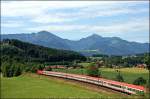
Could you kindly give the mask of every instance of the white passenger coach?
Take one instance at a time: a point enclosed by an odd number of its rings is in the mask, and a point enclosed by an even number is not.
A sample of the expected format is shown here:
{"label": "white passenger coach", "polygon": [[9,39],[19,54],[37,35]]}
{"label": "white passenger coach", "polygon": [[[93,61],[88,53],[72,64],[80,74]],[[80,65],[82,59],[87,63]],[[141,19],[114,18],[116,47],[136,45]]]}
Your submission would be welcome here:
{"label": "white passenger coach", "polygon": [[39,74],[52,76],[57,77],[65,78],[79,81],[90,83],[102,86],[115,90],[123,92],[129,94],[144,94],[145,90],[146,89],[142,86],[135,85],[122,82],[115,81],[102,78],[96,77],[87,76],[85,75],[71,74],[59,72],[46,71],[38,70],[37,73]]}

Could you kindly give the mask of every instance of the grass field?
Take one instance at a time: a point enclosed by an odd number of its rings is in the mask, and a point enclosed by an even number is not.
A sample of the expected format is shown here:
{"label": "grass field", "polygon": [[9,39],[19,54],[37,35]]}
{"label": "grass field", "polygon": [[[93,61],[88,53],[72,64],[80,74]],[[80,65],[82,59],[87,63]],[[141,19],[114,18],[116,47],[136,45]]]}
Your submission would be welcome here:
{"label": "grass field", "polygon": [[149,96],[148,95],[144,96],[130,96],[124,95],[117,93],[109,92],[106,90],[107,91],[103,91],[101,88],[99,92],[91,90],[86,87],[82,86],[81,84],[71,83],[65,80],[56,79],[47,77],[45,76],[41,76],[34,74],[25,74],[18,77],[7,78],[1,77],[1,99],[4,98],[42,98],[97,98],[101,99],[101,98],[105,99],[109,98],[117,99],[115,98],[124,99],[137,99],[138,97],[142,97],[139,99],[145,99]]}
{"label": "grass field", "polygon": [[86,63],[82,62],[84,63],[78,63],[78,65],[81,65],[85,67],[89,66],[90,63]]}
{"label": "grass field", "polygon": [[1,78],[1,98],[40,98],[61,97],[65,98],[66,97],[76,97],[85,98],[89,97],[94,98],[102,98],[115,97],[119,97],[122,95],[116,95],[112,93],[100,92],[94,92],[90,90],[87,90],[87,89],[75,84],[67,84],[66,82],[62,81],[58,80],[60,81],[54,80],[54,79],[43,76],[39,76],[31,74],[28,74],[17,77],[9,78]]}
{"label": "grass field", "polygon": [[[139,68],[122,68],[121,70],[120,68],[120,73],[121,73],[123,77],[125,82],[131,83],[135,82],[133,81],[139,77],[142,77],[147,80],[147,86],[148,84],[149,74],[148,70]],[[115,78],[118,73],[118,71],[117,73],[115,69],[105,68],[101,68],[100,70],[103,78],[104,76],[106,78],[115,80]]]}
{"label": "grass field", "polygon": [[[149,74],[148,70],[139,68],[121,68],[120,70],[120,74],[121,73],[123,77],[125,82],[129,83],[133,83],[135,79],[139,78],[137,77],[142,77],[147,80],[147,86],[148,84]],[[117,71],[116,73],[116,69],[108,68],[101,68],[99,69],[101,73],[101,77],[109,79],[115,80],[116,76],[118,73]],[[58,71],[70,73],[81,74],[86,74],[86,70],[84,69],[71,69],[67,70],[63,69],[53,69],[53,71]]]}

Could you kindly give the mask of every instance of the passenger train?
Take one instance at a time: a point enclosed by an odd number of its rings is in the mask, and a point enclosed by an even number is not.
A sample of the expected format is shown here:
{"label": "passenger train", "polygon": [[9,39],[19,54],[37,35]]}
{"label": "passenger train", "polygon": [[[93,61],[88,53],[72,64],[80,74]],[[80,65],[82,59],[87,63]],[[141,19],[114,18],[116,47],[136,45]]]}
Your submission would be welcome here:
{"label": "passenger train", "polygon": [[42,70],[38,70],[37,73],[43,75],[47,75],[57,77],[65,78],[69,79],[74,80],[85,82],[98,85],[109,88],[115,90],[129,94],[139,94],[143,95],[145,91],[145,88],[142,86],[135,85],[122,82],[115,81],[102,78],[87,76],[85,75],[71,74],[59,72],[46,71]]}

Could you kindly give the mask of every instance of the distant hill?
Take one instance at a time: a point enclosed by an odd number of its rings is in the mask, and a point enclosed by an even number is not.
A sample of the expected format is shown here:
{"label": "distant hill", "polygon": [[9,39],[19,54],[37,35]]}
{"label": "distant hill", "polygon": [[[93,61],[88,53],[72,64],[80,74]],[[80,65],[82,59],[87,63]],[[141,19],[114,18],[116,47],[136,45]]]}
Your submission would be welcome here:
{"label": "distant hill", "polygon": [[86,38],[83,38],[77,41],[67,40],[68,39],[63,39],[49,32],[45,31],[41,31],[41,32],[29,34],[9,34],[1,35],[1,39],[5,39],[7,38],[12,39],[16,39],[28,42],[35,44],[41,45],[47,47],[60,49],[71,50],[77,51],[85,55],[99,54],[116,55],[131,55],[135,54],[144,53],[149,51],[148,46],[149,48],[149,43],[144,43],[130,42],[122,39],[118,37],[102,37],[96,34],[94,34]]}
{"label": "distant hill", "polygon": [[13,58],[15,60],[25,62],[25,61],[34,62],[53,62],[64,61],[62,60],[66,61],[81,60],[85,60],[86,58],[78,53],[73,51],[63,50],[61,50],[50,48],[37,45],[24,42],[17,40],[12,39],[12,40],[7,39],[0,42],[0,44],[1,50],[0,48],[1,56],[1,60],[3,61],[7,61],[7,58]]}
{"label": "distant hill", "polygon": [[1,35],[1,39],[17,39],[22,41],[29,42],[31,43],[40,45],[51,48],[64,49],[70,49],[70,47],[66,45],[63,41],[64,41],[63,39],[54,35],[53,34],[46,31],[41,31],[37,33],[27,34],[11,34]]}
{"label": "distant hill", "polygon": [[[149,45],[148,43],[144,43],[130,42],[122,39],[118,37],[102,37],[98,35],[94,34],[86,38],[80,39],[82,40],[76,41],[79,43],[75,45],[77,46],[76,47],[82,51],[83,53],[87,50],[91,51],[92,54],[99,53],[99,54],[116,55],[130,55],[135,54],[148,52]],[[92,51],[95,50],[95,52]],[[75,50],[77,50],[76,48]]]}

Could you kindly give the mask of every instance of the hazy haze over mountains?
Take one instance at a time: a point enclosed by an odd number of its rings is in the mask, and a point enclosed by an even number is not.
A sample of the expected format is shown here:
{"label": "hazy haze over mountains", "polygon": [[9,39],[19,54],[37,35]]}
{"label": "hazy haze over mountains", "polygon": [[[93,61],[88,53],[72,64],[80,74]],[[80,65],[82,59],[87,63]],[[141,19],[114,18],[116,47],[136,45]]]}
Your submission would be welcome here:
{"label": "hazy haze over mountains", "polygon": [[61,38],[49,32],[45,31],[41,31],[37,33],[27,34],[5,34],[1,35],[1,39],[7,39],[5,38],[12,39],[16,39],[28,42],[35,44],[41,45],[47,47],[61,49],[65,49],[70,50],[79,51],[84,54],[89,55],[94,53],[98,53],[112,55],[124,55],[133,54],[149,52],[148,51],[149,44],[148,43],[144,43],[130,42],[122,39],[118,37],[102,37],[96,34],[94,34],[88,37],[80,39],[81,40],[75,41],[74,41],[66,39]]}

